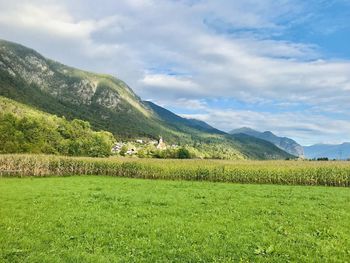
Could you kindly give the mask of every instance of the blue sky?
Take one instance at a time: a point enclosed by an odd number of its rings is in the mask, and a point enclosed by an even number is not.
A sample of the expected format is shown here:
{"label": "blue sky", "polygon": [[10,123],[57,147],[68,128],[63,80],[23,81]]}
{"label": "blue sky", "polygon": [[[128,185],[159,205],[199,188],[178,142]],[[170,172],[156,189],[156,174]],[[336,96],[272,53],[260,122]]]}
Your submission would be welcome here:
{"label": "blue sky", "polygon": [[36,0],[25,2],[17,0],[11,1],[0,0],[0,38],[21,43],[37,50],[46,56],[69,65],[93,71],[112,74],[126,81],[134,91],[144,99],[151,100],[183,116],[201,119],[218,128],[227,131],[244,126],[248,126],[260,130],[270,130],[279,135],[290,137],[305,145],[317,143],[338,143],[350,140],[350,15],[350,0],[276,0],[237,0],[233,1],[223,0],[103,0],[99,1],[85,0],[68,1]]}
{"label": "blue sky", "polygon": [[345,0],[336,1],[307,1],[308,6],[305,10],[305,18],[301,17],[301,21],[289,27],[286,33],[275,39],[283,39],[295,42],[310,43],[316,45],[322,53],[321,57],[335,59],[335,58],[344,59],[350,59],[350,47],[349,43],[350,39],[350,26],[349,22],[350,12],[350,2]]}

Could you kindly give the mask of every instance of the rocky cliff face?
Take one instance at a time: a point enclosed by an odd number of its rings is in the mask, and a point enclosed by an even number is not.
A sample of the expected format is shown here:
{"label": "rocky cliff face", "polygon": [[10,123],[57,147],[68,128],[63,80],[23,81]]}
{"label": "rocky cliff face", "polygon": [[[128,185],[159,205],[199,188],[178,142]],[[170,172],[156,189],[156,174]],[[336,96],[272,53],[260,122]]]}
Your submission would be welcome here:
{"label": "rocky cliff face", "polygon": [[153,112],[124,82],[111,76],[92,73],[72,68],[46,58],[35,51],[17,44],[0,40],[0,94],[19,101],[36,107],[41,110],[60,115],[88,120],[96,128],[109,129],[116,135],[127,136],[141,134],[157,137],[162,127],[157,121]]}
{"label": "rocky cliff face", "polygon": [[[147,109],[141,104],[137,96],[128,89],[124,89],[126,85],[119,80],[109,76],[105,76],[77,70],[45,58],[33,50],[4,41],[0,41],[0,69],[6,72],[11,76],[16,78],[20,78],[29,85],[34,85],[43,92],[60,99],[69,102],[79,105],[79,104],[90,105],[94,103],[112,110],[122,110],[126,107],[117,107],[122,103],[135,107],[141,112],[146,113]],[[131,105],[130,101],[135,103]]]}
{"label": "rocky cliff face", "polygon": [[260,138],[271,142],[280,148],[296,156],[300,157],[304,157],[304,151],[303,147],[293,140],[289,138],[285,137],[279,137],[272,133],[272,132],[267,131],[262,133]]}

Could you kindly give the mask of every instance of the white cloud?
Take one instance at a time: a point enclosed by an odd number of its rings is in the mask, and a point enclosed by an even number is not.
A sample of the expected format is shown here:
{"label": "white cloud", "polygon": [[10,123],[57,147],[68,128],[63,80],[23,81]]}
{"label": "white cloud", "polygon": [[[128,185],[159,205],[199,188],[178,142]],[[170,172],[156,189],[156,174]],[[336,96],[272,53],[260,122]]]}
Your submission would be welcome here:
{"label": "white cloud", "polygon": [[56,5],[50,5],[44,7],[27,3],[22,3],[24,4],[14,6],[10,9],[2,13],[0,17],[0,22],[3,26],[15,28],[17,30],[36,30],[37,33],[41,33],[50,34],[50,37],[69,38],[87,38],[94,29],[94,22],[88,20],[78,21],[74,21],[73,17],[69,14],[66,11],[62,6]]}
{"label": "white cloud", "polygon": [[[284,104],[284,111],[288,109],[288,105],[305,104],[314,111],[308,113],[308,119],[297,118],[313,126],[311,130],[325,139],[326,133],[323,129],[332,130],[320,116],[324,116],[335,113],[345,115],[350,109],[350,73],[350,61],[337,61],[324,58],[318,47],[312,44],[273,39],[273,36],[280,35],[289,27],[312,17],[305,1],[295,0],[265,1],[251,0],[241,1],[209,0],[195,1],[191,0],[171,1],[136,0],[102,1],[83,0],[71,1],[36,0],[25,2],[17,0],[9,1],[0,0],[0,38],[16,41],[35,49],[47,56],[67,64],[85,69],[113,74],[124,80],[142,97],[177,107],[192,105],[194,110],[202,109],[206,117],[215,121],[214,125],[224,129],[230,129],[229,123],[238,123],[258,128],[268,122],[276,126],[275,130],[306,140],[307,133],[302,134],[296,130],[297,125],[304,127],[302,121],[296,121],[295,127],[283,127],[279,125],[288,117],[295,116],[296,112],[288,112],[293,115],[250,112],[235,111],[229,110],[213,113],[217,110],[203,103],[203,99],[232,98],[252,104],[277,101]],[[348,121],[344,117],[341,122],[335,124],[348,127]],[[333,119],[324,117],[328,122]],[[335,136],[332,132],[328,136]],[[309,134],[311,142],[313,137]]]}
{"label": "white cloud", "polygon": [[148,74],[144,76],[144,77],[141,81],[144,85],[152,87],[160,87],[166,89],[191,90],[198,89],[198,85],[195,83],[190,79],[182,77],[160,74]]}
{"label": "white cloud", "polygon": [[185,98],[181,98],[174,100],[171,101],[167,100],[155,100],[151,98],[148,100],[150,100],[159,105],[164,107],[168,107],[170,105],[175,108],[195,111],[196,110],[205,110],[208,108],[207,104],[204,100],[190,99]]}

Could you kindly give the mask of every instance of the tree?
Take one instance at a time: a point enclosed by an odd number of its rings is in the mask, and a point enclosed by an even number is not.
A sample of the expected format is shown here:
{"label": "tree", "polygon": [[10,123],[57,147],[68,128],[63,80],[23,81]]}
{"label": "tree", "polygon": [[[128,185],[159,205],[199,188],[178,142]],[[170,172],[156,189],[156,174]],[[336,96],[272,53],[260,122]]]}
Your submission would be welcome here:
{"label": "tree", "polygon": [[190,154],[189,150],[183,147],[182,147],[178,149],[177,153],[177,157],[180,159],[189,159],[191,158],[191,154]]}
{"label": "tree", "polygon": [[92,157],[106,157],[110,155],[111,153],[111,148],[114,142],[114,139],[111,133],[107,132],[97,132],[95,133],[94,133],[90,140],[90,142],[88,146],[88,155]]}
{"label": "tree", "polygon": [[123,145],[119,153],[121,156],[125,156],[127,151],[128,151],[128,149],[126,145]]}
{"label": "tree", "polygon": [[35,111],[27,109],[23,106],[20,110],[13,111],[10,107],[9,109],[4,108],[0,115],[0,153],[34,153],[57,154],[77,156],[105,157],[111,155],[111,148],[115,140],[111,133],[102,131],[98,132],[91,130],[89,123],[81,120],[74,120],[70,122],[65,119]]}

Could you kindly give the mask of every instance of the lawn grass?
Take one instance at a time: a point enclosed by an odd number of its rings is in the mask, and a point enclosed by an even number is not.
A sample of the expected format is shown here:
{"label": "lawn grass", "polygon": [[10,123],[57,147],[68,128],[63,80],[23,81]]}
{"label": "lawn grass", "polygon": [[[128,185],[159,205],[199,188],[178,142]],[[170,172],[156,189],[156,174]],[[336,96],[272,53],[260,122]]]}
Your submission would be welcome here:
{"label": "lawn grass", "polygon": [[295,186],[259,185],[244,185],[206,182],[166,181],[104,177],[83,176],[78,177],[20,178],[0,178],[0,262],[216,262],[348,262],[350,257],[350,188]]}

